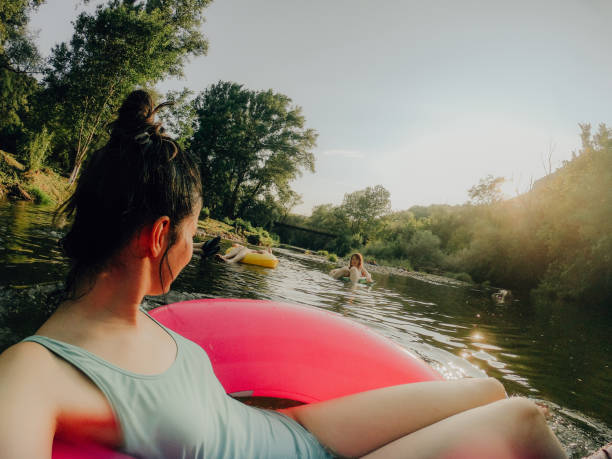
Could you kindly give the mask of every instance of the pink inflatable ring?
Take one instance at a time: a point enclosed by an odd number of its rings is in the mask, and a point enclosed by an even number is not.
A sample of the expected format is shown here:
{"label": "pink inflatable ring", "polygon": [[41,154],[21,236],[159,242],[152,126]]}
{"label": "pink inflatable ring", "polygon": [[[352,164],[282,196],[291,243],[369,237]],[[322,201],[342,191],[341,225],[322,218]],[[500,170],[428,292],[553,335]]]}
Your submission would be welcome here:
{"label": "pink inflatable ring", "polygon": [[[327,311],[315,308],[261,300],[223,299],[206,299],[177,303],[157,308],[150,313],[163,324],[198,344],[208,353],[217,376],[227,392],[233,396],[268,397],[311,403],[378,388],[407,383],[443,379],[440,375],[424,362],[392,342],[364,326]],[[53,459],[80,458],[117,459],[130,457],[123,454],[96,446],[72,445],[56,439],[53,445]]]}

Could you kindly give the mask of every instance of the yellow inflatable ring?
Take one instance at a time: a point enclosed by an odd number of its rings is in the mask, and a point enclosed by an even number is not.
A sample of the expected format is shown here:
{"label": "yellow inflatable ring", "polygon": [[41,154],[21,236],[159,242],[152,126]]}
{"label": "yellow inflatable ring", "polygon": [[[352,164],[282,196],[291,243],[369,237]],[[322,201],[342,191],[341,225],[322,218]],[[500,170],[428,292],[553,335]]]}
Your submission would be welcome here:
{"label": "yellow inflatable ring", "polygon": [[[268,268],[275,268],[279,261],[273,254],[269,253],[249,253],[239,262],[241,263],[261,266]],[[226,256],[234,247],[230,247],[226,251]]]}

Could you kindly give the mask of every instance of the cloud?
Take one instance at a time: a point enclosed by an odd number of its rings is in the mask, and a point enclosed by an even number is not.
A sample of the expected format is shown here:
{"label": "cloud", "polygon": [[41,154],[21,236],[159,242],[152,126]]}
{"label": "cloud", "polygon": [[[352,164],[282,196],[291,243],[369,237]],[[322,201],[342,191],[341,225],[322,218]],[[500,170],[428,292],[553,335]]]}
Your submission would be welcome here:
{"label": "cloud", "polygon": [[323,152],[322,151],[322,155],[331,156],[338,156],[348,158],[364,158],[365,154],[361,152],[353,150],[348,150],[334,149],[332,150],[327,150]]}

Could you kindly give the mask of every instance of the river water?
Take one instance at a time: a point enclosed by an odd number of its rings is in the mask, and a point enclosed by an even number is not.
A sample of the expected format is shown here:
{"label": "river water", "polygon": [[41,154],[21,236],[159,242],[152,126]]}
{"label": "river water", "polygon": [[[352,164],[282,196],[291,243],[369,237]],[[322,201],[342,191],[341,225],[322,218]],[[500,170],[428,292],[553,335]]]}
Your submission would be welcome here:
{"label": "river water", "polygon": [[[275,270],[246,265],[229,265],[195,257],[174,284],[166,299],[170,302],[199,298],[222,297],[265,299],[302,304],[329,310],[366,325],[420,356],[448,379],[468,377],[494,376],[503,382],[509,394],[522,395],[548,405],[550,413],[550,424],[572,457],[581,457],[612,439],[612,311],[609,305],[534,305],[525,300],[516,300],[510,305],[496,305],[490,298],[491,292],[471,287],[457,287],[400,276],[373,274],[375,284],[353,286],[332,279],[326,274],[333,266],[312,257],[284,249],[275,249],[280,262]],[[0,350],[35,330],[49,301],[47,294],[55,289],[65,273],[66,267],[56,244],[62,232],[51,225],[52,209],[21,203],[0,203]],[[163,304],[164,298],[147,298],[149,305]]]}

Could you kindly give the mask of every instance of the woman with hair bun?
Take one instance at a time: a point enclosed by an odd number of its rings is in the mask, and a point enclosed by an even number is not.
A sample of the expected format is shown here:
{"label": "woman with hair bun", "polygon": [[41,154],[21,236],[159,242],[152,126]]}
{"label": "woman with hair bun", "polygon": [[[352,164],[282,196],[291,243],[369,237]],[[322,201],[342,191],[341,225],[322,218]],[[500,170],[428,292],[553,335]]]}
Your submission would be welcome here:
{"label": "woman with hair bun", "polygon": [[191,259],[203,191],[197,164],[170,139],[154,119],[157,109],[147,91],[132,91],[121,107],[107,144],[92,155],[73,194],[61,210],[74,220],[61,245],[71,262],[64,301],[34,335],[8,349],[0,357],[0,458],[49,458],[54,437],[103,444],[140,458],[326,458],[335,455],[347,457],[439,457],[466,446],[474,437],[495,439],[499,451],[536,457],[564,457],[563,451],[534,404],[522,399],[506,399],[502,385],[491,378],[412,384],[381,389],[319,403],[275,411],[249,407],[226,395],[201,347],[155,322],[140,306],[144,296],[167,293],[173,281]]}

